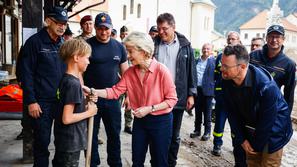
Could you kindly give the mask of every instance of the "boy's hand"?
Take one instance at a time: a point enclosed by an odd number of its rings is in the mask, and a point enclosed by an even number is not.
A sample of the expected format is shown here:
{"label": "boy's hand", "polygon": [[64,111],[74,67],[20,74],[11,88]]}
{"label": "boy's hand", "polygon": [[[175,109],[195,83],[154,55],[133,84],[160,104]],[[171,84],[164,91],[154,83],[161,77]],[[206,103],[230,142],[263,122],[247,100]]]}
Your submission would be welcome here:
{"label": "boy's hand", "polygon": [[88,105],[88,110],[90,114],[90,117],[96,115],[98,110],[97,107],[97,105],[93,102],[89,102]]}

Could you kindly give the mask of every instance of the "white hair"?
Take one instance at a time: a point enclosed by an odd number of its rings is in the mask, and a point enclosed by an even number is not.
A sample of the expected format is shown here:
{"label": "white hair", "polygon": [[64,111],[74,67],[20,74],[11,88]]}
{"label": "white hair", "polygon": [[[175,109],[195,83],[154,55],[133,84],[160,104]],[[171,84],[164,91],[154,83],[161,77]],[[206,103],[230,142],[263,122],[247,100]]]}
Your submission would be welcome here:
{"label": "white hair", "polygon": [[126,44],[134,46],[137,48],[142,50],[146,52],[149,56],[150,57],[152,57],[154,49],[154,43],[152,39],[148,34],[140,32],[134,31],[135,32],[131,32],[128,36],[124,38],[123,42],[126,46]]}

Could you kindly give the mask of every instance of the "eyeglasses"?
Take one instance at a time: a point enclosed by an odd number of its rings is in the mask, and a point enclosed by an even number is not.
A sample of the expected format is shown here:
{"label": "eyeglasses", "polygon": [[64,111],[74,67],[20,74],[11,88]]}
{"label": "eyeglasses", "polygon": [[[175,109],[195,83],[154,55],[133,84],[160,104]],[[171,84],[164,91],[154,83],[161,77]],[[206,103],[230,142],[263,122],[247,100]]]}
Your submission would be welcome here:
{"label": "eyeglasses", "polygon": [[226,71],[232,68],[237,67],[242,64],[238,64],[231,66],[229,66],[225,64],[222,64],[221,69],[222,70]]}
{"label": "eyeglasses", "polygon": [[67,24],[67,22],[59,22],[56,20],[52,18],[50,18],[56,25],[61,26],[66,26]]}
{"label": "eyeglasses", "polygon": [[279,39],[283,38],[283,35],[268,35],[267,38],[270,39],[275,39],[279,40]]}
{"label": "eyeglasses", "polygon": [[164,31],[164,32],[168,31],[171,27],[170,26],[168,27],[157,27],[158,31],[161,32],[159,31]]}

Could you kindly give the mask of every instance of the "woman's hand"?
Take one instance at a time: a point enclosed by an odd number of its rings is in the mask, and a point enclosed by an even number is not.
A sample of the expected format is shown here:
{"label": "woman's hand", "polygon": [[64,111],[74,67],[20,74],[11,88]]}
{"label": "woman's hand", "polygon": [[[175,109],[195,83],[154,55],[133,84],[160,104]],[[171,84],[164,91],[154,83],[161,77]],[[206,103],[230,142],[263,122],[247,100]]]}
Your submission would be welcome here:
{"label": "woman's hand", "polygon": [[136,110],[132,112],[134,116],[138,118],[142,118],[146,116],[147,114],[151,113],[152,109],[152,107],[150,106],[145,106],[143,107],[137,108]]}
{"label": "woman's hand", "polygon": [[82,87],[83,91],[87,97],[89,94],[91,94],[91,88],[88,87],[84,85]]}

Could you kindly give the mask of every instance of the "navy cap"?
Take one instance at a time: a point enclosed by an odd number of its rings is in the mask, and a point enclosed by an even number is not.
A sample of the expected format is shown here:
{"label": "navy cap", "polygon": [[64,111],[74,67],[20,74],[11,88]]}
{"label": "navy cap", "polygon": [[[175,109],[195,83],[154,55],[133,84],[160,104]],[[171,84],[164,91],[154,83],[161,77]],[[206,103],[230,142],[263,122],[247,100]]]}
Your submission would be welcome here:
{"label": "navy cap", "polygon": [[105,13],[101,13],[97,15],[95,19],[95,25],[96,27],[103,26],[108,27],[106,28],[110,28],[114,27],[112,25],[112,21],[109,15]]}
{"label": "navy cap", "polygon": [[70,28],[68,24],[67,23],[67,27],[64,33],[64,35],[73,35],[73,33]]}
{"label": "navy cap", "polygon": [[283,27],[279,25],[273,25],[269,27],[267,31],[267,35],[272,32],[277,32],[281,34],[281,35],[285,35],[285,32],[284,27]]}
{"label": "navy cap", "polygon": [[60,22],[67,22],[68,20],[67,10],[61,7],[57,6],[54,7],[50,9],[48,15],[47,13],[47,17],[51,17]]}
{"label": "navy cap", "polygon": [[128,32],[128,28],[126,26],[122,26],[120,29],[120,31],[121,33]]}
{"label": "navy cap", "polygon": [[150,32],[158,32],[157,27],[158,26],[152,26],[149,31]]}
{"label": "navy cap", "polygon": [[112,29],[111,33],[114,35],[118,34],[117,33],[117,30],[116,29]]}

